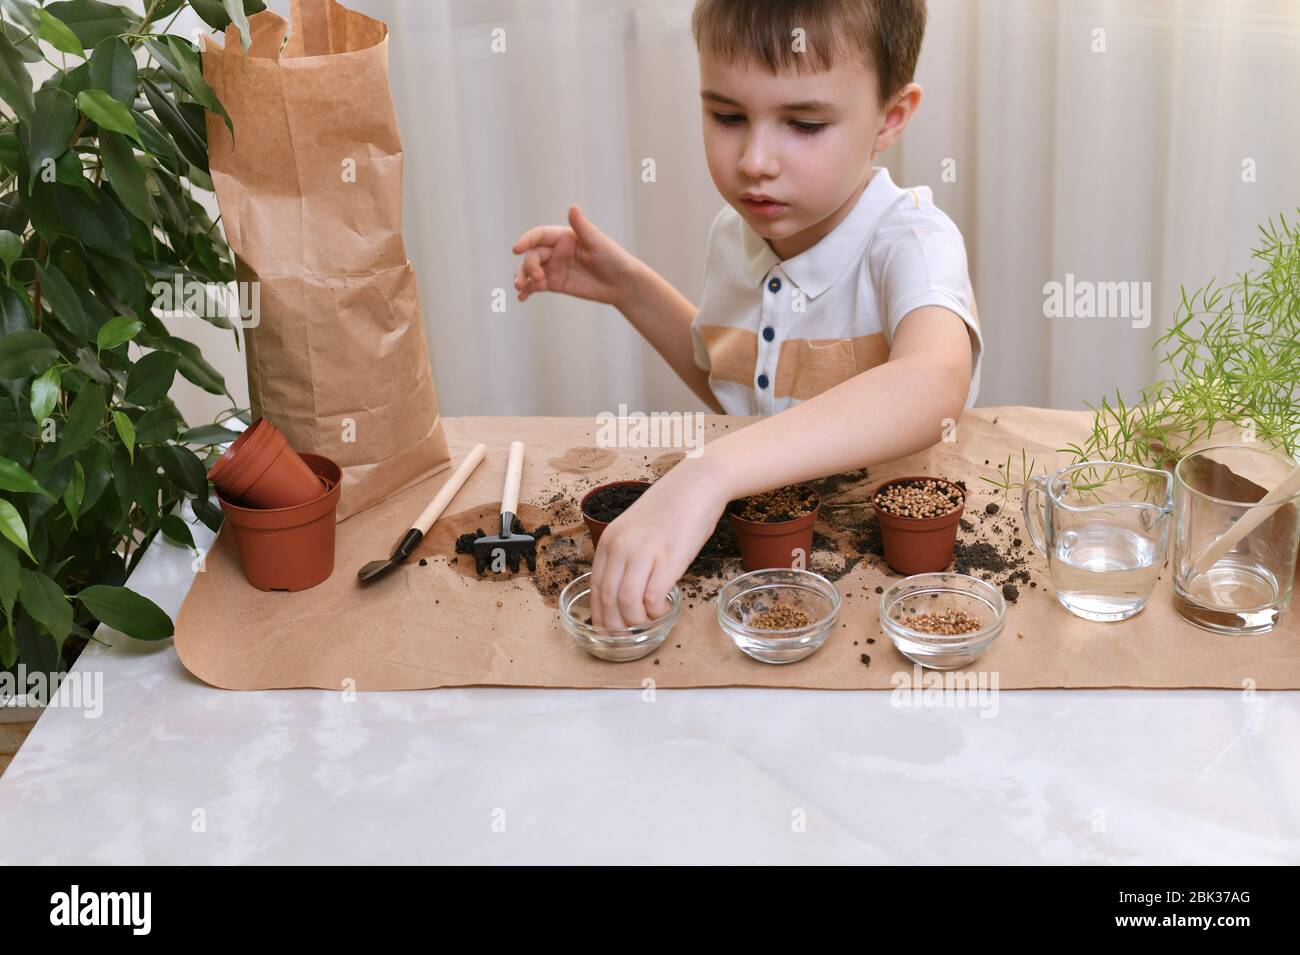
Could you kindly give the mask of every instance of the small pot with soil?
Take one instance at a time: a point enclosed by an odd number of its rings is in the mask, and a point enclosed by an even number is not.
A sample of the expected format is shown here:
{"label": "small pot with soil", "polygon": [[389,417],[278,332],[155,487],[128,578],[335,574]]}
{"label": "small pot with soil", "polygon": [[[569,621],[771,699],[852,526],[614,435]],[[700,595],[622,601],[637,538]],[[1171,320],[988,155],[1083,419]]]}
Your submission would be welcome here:
{"label": "small pot with soil", "polygon": [[593,546],[598,545],[600,537],[606,527],[624,511],[628,509],[652,484],[642,480],[625,480],[604,484],[592,489],[581,499],[581,514],[593,541]]}
{"label": "small pot with soil", "polygon": [[315,586],[329,577],[334,567],[336,514],[341,492],[341,469],[334,461],[319,455],[304,454],[300,457],[321,485],[320,493],[313,500],[294,506],[275,508],[249,508],[233,503],[218,489],[218,496],[225,520],[233,532],[242,567],[249,583],[259,590],[299,591]]}
{"label": "small pot with soil", "polygon": [[808,484],[786,486],[731,502],[727,508],[727,514],[738,538],[744,570],[804,568],[812,553],[813,528],[820,508],[820,497]]}
{"label": "small pot with soil", "polygon": [[884,483],[873,495],[873,508],[881,531],[885,560],[894,570],[907,575],[942,571],[952,562],[958,529],[966,498],[964,487],[946,479],[926,476],[907,476]]}

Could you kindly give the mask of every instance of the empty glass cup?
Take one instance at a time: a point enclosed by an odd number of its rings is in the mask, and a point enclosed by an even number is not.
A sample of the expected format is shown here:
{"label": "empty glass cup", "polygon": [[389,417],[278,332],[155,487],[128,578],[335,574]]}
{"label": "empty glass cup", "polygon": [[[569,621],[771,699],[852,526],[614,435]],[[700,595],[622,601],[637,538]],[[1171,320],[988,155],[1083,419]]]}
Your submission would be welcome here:
{"label": "empty glass cup", "polygon": [[1117,462],[1099,461],[1076,464],[1027,480],[1022,499],[1023,520],[1033,543],[1046,556],[1057,599],[1071,613],[1091,621],[1118,621],[1135,615],[1145,607],[1168,551],[1169,517],[1173,508],[1171,476],[1166,472]]}
{"label": "empty glass cup", "polygon": [[1215,446],[1184,456],[1175,468],[1177,509],[1174,550],[1174,605],[1179,614],[1197,626],[1223,634],[1263,633],[1275,626],[1290,603],[1300,539],[1300,492],[1273,505],[1267,516],[1201,573],[1196,565],[1208,558],[1210,547],[1237,522],[1263,510],[1258,502],[1266,493],[1279,485],[1295,465],[1284,457],[1259,447]]}

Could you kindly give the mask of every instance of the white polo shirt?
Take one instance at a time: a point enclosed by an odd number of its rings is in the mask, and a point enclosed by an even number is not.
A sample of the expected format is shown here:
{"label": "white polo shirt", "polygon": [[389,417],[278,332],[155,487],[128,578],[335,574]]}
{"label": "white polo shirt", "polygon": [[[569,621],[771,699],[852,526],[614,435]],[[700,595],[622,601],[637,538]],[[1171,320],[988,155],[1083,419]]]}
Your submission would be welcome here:
{"label": "white polo shirt", "polygon": [[982,340],[962,236],[952,220],[934,205],[930,188],[901,189],[893,183],[887,169],[878,167],[850,213],[812,248],[783,261],[730,205],[714,219],[709,236],[703,298],[692,327],[696,364],[710,372],[709,385],[726,414],[770,416],[888,360],[892,338],[904,316],[921,305],[940,305],[956,313],[969,327],[973,351],[973,371],[966,407],[972,406],[978,393]]}

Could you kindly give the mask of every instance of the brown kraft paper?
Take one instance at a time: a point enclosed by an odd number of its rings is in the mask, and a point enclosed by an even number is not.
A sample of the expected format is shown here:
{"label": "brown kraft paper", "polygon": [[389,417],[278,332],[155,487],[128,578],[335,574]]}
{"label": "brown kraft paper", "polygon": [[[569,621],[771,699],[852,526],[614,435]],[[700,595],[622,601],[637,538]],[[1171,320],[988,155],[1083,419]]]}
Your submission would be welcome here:
{"label": "brown kraft paper", "polygon": [[246,332],[246,358],[253,415],[269,417],[296,450],[326,455],[344,468],[340,521],[445,468],[449,459],[427,348],[415,273],[406,253],[402,233],[402,149],[387,78],[387,26],[328,0],[293,0],[293,28],[285,43],[286,21],[268,10],[250,17],[251,48],[245,58],[237,28],[228,26],[223,46],[205,37],[204,74],[232,119],[234,138],[219,115],[207,114],[211,175],[240,281],[259,284],[259,315]]}
{"label": "brown kraft paper", "polygon": [[[856,546],[862,535],[844,534],[836,524],[859,510],[878,484],[902,474],[934,474],[965,481],[971,493],[960,541],[1021,539],[1028,584],[1022,580],[1002,637],[962,675],[1008,689],[1059,687],[1139,687],[1300,688],[1300,620],[1293,608],[1271,634],[1247,637],[1222,636],[1197,629],[1174,614],[1168,565],[1145,611],[1128,621],[1100,624],[1073,617],[1054,600],[1044,558],[1034,551],[1020,523],[1018,491],[1006,501],[980,477],[1001,480],[1011,456],[1013,479],[1019,480],[1021,449],[1038,462],[1038,474],[1069,462],[1057,449],[1087,437],[1091,414],[1016,407],[974,409],[961,418],[953,441],[872,470],[865,479],[825,493],[816,530],[837,546],[815,545],[811,567],[857,560],[835,583],[844,599],[840,621],[823,647],[806,660],[778,667],[746,658],[718,626],[714,600],[688,597],[680,619],[664,644],[647,658],[625,664],[598,660],[577,647],[560,622],[554,600],[557,554],[578,554],[561,581],[588,568],[591,544],[573,502],[596,483],[655,474],[681,457],[681,450],[600,447],[594,418],[447,418],[447,433],[457,463],[481,440],[491,449],[409,562],[369,587],[359,586],[355,573],[364,562],[383,557],[446,479],[445,474],[425,481],[339,526],[333,577],[300,593],[262,593],[245,583],[229,532],[220,533],[179,614],[174,645],[184,666],[207,683],[229,689],[316,687],[327,689],[391,690],[476,685],[641,688],[647,678],[660,687],[747,686],[846,689],[915,688],[918,673],[880,630],[876,589],[899,579],[878,557]],[[540,538],[538,574],[477,578],[471,558],[454,553],[455,536],[491,526],[497,515],[509,441],[519,439],[527,445],[521,493],[521,518],[528,530],[549,522],[554,535]],[[708,441],[755,419],[705,416]],[[997,517],[985,519],[986,507],[999,503]]]}

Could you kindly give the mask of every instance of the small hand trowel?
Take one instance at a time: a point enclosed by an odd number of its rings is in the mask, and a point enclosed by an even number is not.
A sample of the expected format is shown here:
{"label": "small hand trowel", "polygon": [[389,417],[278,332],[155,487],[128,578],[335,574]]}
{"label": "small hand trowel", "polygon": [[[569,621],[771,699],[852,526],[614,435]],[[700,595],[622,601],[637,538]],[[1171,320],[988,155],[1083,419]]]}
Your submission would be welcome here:
{"label": "small hand trowel", "polygon": [[383,575],[409,557],[473,471],[483,459],[487,451],[487,445],[480,443],[474,447],[453,475],[441,488],[404,536],[388,559],[372,561],[366,564],[359,570],[357,575],[361,583],[367,583]]}
{"label": "small hand trowel", "polygon": [[520,533],[513,533],[523,466],[524,444],[516,440],[510,446],[501,506],[501,531],[499,535],[488,535],[477,538],[473,543],[477,571],[480,575],[489,568],[495,573],[508,568],[512,571],[519,571],[521,558],[526,560],[530,572],[536,569],[536,542],[534,536]]}

